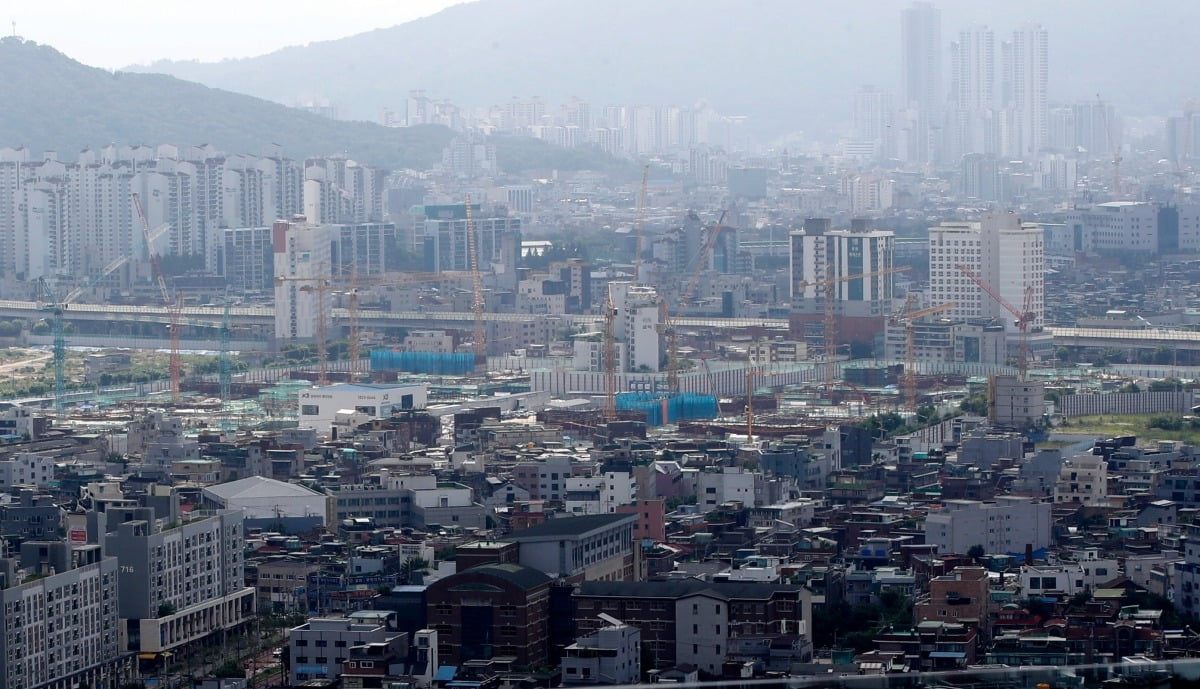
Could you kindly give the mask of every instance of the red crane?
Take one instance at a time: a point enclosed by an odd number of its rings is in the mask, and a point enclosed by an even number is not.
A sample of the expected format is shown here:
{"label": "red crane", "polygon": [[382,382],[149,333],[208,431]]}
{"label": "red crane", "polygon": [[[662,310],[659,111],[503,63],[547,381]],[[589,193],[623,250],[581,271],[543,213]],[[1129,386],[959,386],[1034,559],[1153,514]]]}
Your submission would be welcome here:
{"label": "red crane", "polygon": [[1031,285],[1025,289],[1023,308],[1019,309],[1002,297],[997,290],[985,281],[977,274],[964,265],[960,264],[956,268],[974,282],[1015,318],[1015,323],[1020,333],[1020,349],[1017,363],[1020,379],[1025,380],[1027,376],[1029,361],[1029,350],[1028,335],[1030,322],[1037,318],[1033,310],[1034,289]]}

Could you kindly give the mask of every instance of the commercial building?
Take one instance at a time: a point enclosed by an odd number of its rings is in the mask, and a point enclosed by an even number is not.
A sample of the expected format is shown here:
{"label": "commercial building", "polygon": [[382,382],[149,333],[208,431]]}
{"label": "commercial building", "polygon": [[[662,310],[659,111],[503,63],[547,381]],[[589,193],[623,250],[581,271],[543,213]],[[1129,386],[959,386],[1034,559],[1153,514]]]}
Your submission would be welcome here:
{"label": "commercial building", "polygon": [[428,627],[437,632],[437,652],[440,663],[457,665],[470,660],[485,660],[500,656],[509,656],[520,666],[534,667],[547,663],[549,647],[549,621],[551,577],[535,568],[510,563],[480,565],[438,580],[430,585],[426,591]]}
{"label": "commercial building", "polygon": [[[465,271],[472,269],[467,232],[467,210],[465,204],[417,206],[414,210],[414,229],[412,249],[422,256],[424,270],[428,272]],[[507,215],[503,207],[485,210],[481,204],[473,202],[471,222],[475,230],[475,242],[478,266],[482,269],[492,267],[492,272],[508,276],[511,288],[516,286],[516,270],[521,242],[521,218]]]}
{"label": "commercial building", "polygon": [[390,417],[393,412],[401,410],[424,409],[427,403],[427,386],[423,384],[397,385],[393,384],[361,384],[353,383],[303,389],[298,392],[299,414],[299,426],[314,428],[321,435],[328,435],[339,412],[363,414],[371,419],[384,419]]}
{"label": "commercial building", "polygon": [[898,147],[905,160],[915,163],[931,162],[935,153],[934,128],[941,125],[942,89],[942,57],[944,49],[941,39],[941,13],[932,3],[920,1],[903,10],[901,17],[901,43],[902,101],[900,107],[911,112],[902,129]]}
{"label": "commercial building", "polygon": [[929,230],[930,289],[929,296],[932,305],[954,302],[956,306],[944,313],[950,318],[995,320],[1003,323],[1009,332],[1016,332],[1015,317],[961,270],[960,265],[976,274],[1009,304],[1019,310],[1031,312],[1030,330],[1037,330],[1045,322],[1043,280],[1044,269],[1043,234],[1040,225],[1022,222],[1015,214],[989,214],[978,222],[946,222]]}
{"label": "commercial building", "polygon": [[855,219],[849,230],[832,230],[829,219],[813,218],[805,221],[803,230],[791,233],[790,270],[792,308],[791,323],[793,333],[803,332],[807,326],[823,323],[827,299],[832,299],[839,342],[871,341],[884,330],[884,318],[892,310],[894,275],[887,272],[893,268],[894,232],[870,229],[866,220]]}
{"label": "commercial building", "polygon": [[994,501],[960,500],[944,500],[942,508],[930,510],[925,519],[925,542],[935,547],[937,553],[965,555],[973,546],[982,546],[987,554],[1025,553],[1027,546],[1037,550],[1050,546],[1052,535],[1051,504],[1030,498],[1015,496],[997,496]]}
{"label": "commercial building", "polygon": [[287,530],[294,533],[305,532],[315,526],[323,524],[326,512],[326,496],[302,485],[280,481],[260,476],[250,476],[243,479],[205,487],[202,491],[203,504],[207,509],[222,510],[232,510],[254,525],[263,525],[276,522],[282,525],[292,524],[293,528]]}
{"label": "commercial building", "polygon": [[1086,253],[1109,252],[1132,252],[1150,254],[1200,250],[1200,206],[1192,205],[1165,206],[1157,203],[1133,201],[1113,201],[1071,209],[1065,216],[1065,231],[1072,251]]}
{"label": "commercial building", "polygon": [[513,532],[507,539],[521,544],[519,560],[521,564],[569,581],[631,581],[636,579],[640,569],[640,550],[633,538],[634,525],[637,521],[637,514],[613,513],[550,519],[538,525]]}

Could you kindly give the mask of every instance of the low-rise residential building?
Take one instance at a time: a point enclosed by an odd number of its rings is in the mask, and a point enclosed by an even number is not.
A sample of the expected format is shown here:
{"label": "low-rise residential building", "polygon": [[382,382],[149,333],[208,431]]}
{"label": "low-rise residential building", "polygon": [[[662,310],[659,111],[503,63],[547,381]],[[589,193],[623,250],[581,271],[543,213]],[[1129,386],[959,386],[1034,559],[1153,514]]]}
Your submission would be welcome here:
{"label": "low-rise residential building", "polygon": [[609,624],[580,639],[565,648],[561,666],[561,681],[564,686],[595,685],[611,686],[637,684],[641,677],[641,630],[613,618],[601,615],[603,620]]}
{"label": "low-rise residential building", "polygon": [[974,500],[944,500],[942,508],[930,510],[925,519],[925,543],[935,546],[939,553],[966,554],[973,546],[981,546],[986,553],[1000,554],[1009,553],[1024,553],[1028,546],[1037,551],[1051,544],[1052,528],[1051,504],[1034,499],[1016,496],[997,496],[994,501],[985,502]]}
{"label": "low-rise residential building", "polygon": [[590,632],[606,624],[597,617],[600,613],[641,629],[643,645],[657,670],[688,664],[712,674],[719,674],[725,662],[761,662],[766,670],[789,666],[793,662],[807,662],[812,656],[810,620],[811,616],[812,594],[806,587],[792,585],[753,583],[710,583],[693,579],[671,581],[623,582],[583,582],[576,594],[577,624],[581,632]]}
{"label": "low-rise residential building", "polygon": [[316,617],[297,627],[290,629],[288,633],[289,659],[289,684],[296,685],[309,680],[327,679],[334,680],[342,676],[343,666],[351,656],[351,648],[378,643],[391,645],[403,639],[403,646],[407,647],[406,635],[389,627],[386,613],[363,611],[346,617],[334,618]]}

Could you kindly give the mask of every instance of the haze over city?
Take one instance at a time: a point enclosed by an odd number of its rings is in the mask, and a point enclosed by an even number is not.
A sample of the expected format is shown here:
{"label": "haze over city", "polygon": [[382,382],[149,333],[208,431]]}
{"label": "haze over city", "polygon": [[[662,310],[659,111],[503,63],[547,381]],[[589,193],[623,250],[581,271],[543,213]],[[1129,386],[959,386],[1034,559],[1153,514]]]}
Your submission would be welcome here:
{"label": "haze over city", "polygon": [[1179,689],[1200,677],[1200,129],[1193,75],[1200,4],[1160,2],[657,0],[453,0],[212,3],[28,3],[15,7],[0,53],[0,689],[519,689],[614,686],[1050,689]]}

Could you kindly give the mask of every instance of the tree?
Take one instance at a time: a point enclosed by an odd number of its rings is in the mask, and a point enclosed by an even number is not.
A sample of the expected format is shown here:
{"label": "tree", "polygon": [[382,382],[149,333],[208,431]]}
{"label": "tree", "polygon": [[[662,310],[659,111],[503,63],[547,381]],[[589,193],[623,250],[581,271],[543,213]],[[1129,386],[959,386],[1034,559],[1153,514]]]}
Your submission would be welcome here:
{"label": "tree", "polygon": [[973,562],[978,563],[979,559],[983,557],[986,553],[985,549],[981,544],[977,544],[970,547],[967,552],[967,556],[971,558]]}
{"label": "tree", "polygon": [[986,416],[988,412],[987,398],[985,393],[979,393],[968,398],[962,401],[959,406],[963,412],[979,416]]}
{"label": "tree", "polygon": [[1183,381],[1177,378],[1169,378],[1161,380],[1156,380],[1149,383],[1148,390],[1152,392],[1175,391],[1181,391],[1185,389]]}
{"label": "tree", "polygon": [[221,678],[245,678],[246,674],[244,669],[235,660],[227,660],[219,666],[215,668],[212,673],[214,677]]}

